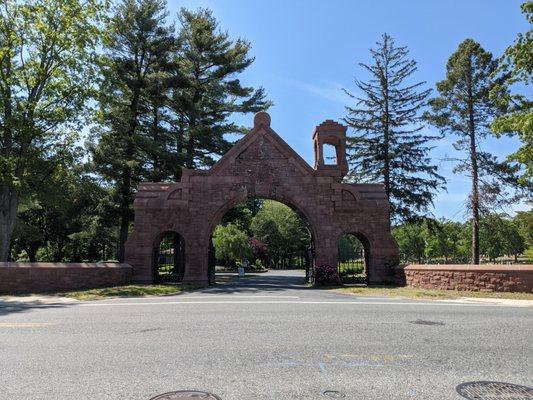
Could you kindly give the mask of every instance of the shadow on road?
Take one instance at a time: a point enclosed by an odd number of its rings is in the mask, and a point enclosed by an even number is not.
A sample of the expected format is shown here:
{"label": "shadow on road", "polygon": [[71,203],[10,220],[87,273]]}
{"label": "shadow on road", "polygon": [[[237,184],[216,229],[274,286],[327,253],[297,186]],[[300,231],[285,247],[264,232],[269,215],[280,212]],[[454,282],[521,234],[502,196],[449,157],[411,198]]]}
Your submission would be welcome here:
{"label": "shadow on road", "polygon": [[7,299],[0,299],[0,317],[11,314],[27,312],[36,309],[41,309],[62,308],[67,307],[71,305],[71,303],[65,302],[51,302],[44,300],[37,299],[35,300],[18,300],[11,298]]}
{"label": "shadow on road", "polygon": [[312,289],[308,285],[305,279],[305,272],[300,270],[284,270],[280,271],[270,271],[266,273],[258,274],[247,274],[244,278],[240,278],[235,274],[217,274],[216,280],[217,284],[200,290],[197,292],[217,294],[249,293],[256,294],[262,292],[282,292],[294,290]]}

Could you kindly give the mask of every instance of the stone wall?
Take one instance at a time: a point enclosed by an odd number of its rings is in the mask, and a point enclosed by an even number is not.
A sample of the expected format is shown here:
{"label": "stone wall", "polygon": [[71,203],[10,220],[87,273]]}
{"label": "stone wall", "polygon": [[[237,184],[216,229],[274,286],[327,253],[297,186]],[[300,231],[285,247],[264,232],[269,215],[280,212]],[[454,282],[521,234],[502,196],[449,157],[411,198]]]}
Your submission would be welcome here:
{"label": "stone wall", "polygon": [[131,281],[132,273],[132,267],[127,264],[109,263],[5,263],[0,263],[0,293],[6,294],[13,293],[24,293],[79,289],[84,288],[93,288],[126,284]]}
{"label": "stone wall", "polygon": [[398,284],[429,289],[458,290],[485,291],[522,292],[533,292],[533,265],[522,265],[518,264],[512,265],[423,265],[412,264],[395,268],[396,281]]}

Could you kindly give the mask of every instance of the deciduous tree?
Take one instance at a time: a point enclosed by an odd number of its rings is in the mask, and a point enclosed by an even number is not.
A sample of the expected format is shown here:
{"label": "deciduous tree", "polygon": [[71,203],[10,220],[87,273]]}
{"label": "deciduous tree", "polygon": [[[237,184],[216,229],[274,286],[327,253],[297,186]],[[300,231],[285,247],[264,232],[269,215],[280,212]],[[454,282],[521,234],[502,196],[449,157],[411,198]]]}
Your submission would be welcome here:
{"label": "deciduous tree", "polygon": [[213,244],[215,249],[216,259],[225,260],[229,262],[233,262],[250,258],[252,255],[252,250],[247,233],[234,224],[229,224],[225,226],[221,225],[217,226],[213,235]]}
{"label": "deciduous tree", "polygon": [[[521,164],[525,168],[519,182],[529,190],[533,188],[532,180],[533,176],[533,102],[530,96],[517,93],[511,94],[511,86],[522,82],[526,87],[533,84],[533,28],[526,32],[518,34],[514,44],[507,48],[499,63],[498,73],[506,78],[499,87],[495,88],[492,93],[493,98],[506,109],[505,113],[494,120],[492,124],[492,130],[498,134],[517,135],[523,145],[514,153],[509,156],[510,160]],[[526,1],[521,7],[529,24],[533,25],[533,1]]]}
{"label": "deciduous tree", "polygon": [[19,204],[30,192],[29,181],[33,173],[32,168],[40,165],[40,160],[46,160],[56,155],[58,151],[73,146],[75,131],[86,110],[87,100],[93,86],[95,49],[99,42],[101,20],[106,4],[103,0],[23,0],[19,1],[7,0],[0,4],[0,141],[1,145],[0,164],[0,261],[7,260]]}

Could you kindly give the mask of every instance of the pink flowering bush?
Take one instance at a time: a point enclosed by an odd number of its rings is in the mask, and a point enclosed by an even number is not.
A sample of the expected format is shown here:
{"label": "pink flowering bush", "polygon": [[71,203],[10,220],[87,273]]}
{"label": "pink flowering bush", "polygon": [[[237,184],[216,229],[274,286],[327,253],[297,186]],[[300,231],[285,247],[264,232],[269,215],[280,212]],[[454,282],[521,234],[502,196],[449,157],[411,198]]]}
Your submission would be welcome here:
{"label": "pink flowering bush", "polygon": [[323,286],[334,285],[340,285],[341,281],[338,273],[337,268],[331,266],[327,264],[322,265],[314,267],[314,284]]}

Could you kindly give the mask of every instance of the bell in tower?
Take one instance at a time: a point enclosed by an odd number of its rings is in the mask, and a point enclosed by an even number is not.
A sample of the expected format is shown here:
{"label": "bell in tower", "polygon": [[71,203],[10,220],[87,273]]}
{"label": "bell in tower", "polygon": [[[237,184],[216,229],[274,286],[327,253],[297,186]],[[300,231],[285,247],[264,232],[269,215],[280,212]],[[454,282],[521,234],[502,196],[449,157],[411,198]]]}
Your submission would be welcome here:
{"label": "bell in tower", "polygon": [[[336,176],[340,182],[348,171],[348,166],[346,158],[346,126],[340,124],[331,120],[326,120],[315,128],[313,135],[315,159],[314,165],[314,169],[320,173],[326,175],[331,175]],[[329,146],[334,148],[334,155],[330,157],[326,157],[326,163],[325,161],[324,146]]]}

